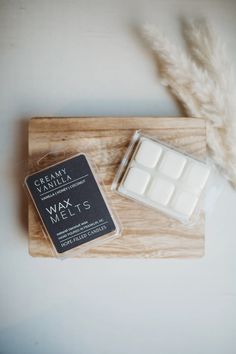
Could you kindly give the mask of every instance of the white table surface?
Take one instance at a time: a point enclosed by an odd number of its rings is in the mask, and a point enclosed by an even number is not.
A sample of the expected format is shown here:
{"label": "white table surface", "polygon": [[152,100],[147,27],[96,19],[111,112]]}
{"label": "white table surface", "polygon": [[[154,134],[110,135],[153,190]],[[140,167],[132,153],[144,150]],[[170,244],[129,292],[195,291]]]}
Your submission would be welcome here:
{"label": "white table surface", "polygon": [[105,354],[132,353],[165,354],[232,354],[236,352],[236,284],[235,280],[236,252],[236,193],[222,180],[223,191],[207,217],[206,234],[206,256],[199,260],[68,260],[62,262],[50,259],[33,259],[27,253],[26,207],[20,185],[20,172],[26,158],[27,144],[27,120],[32,116],[130,115],[151,115],[168,116],[181,115],[181,111],[168,92],[161,85],[153,59],[140,40],[137,29],[142,22],[157,23],[176,42],[182,45],[179,20],[183,16],[195,16],[202,14],[208,16],[228,43],[232,61],[236,62],[236,0],[228,0],[139,0],[27,1],[14,1],[0,0],[0,146],[1,172],[0,233],[1,237],[0,258],[0,353],[21,354]]}

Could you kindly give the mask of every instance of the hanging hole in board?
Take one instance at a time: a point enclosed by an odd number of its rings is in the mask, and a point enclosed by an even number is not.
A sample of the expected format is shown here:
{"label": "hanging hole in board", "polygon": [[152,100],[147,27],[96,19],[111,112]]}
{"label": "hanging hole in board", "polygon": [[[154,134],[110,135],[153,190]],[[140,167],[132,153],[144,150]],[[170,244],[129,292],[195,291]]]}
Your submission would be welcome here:
{"label": "hanging hole in board", "polygon": [[41,158],[37,160],[36,165],[37,163],[37,168],[41,168],[40,169],[47,167],[63,160],[64,159],[65,159],[66,154],[64,150],[59,149],[57,150],[51,151],[42,156]]}

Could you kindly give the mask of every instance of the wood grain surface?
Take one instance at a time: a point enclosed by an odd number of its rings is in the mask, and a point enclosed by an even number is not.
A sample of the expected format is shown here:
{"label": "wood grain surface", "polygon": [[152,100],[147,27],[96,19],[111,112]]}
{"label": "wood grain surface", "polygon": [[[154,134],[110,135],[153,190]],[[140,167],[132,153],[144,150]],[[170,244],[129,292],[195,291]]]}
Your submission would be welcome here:
{"label": "wood grain surface", "polygon": [[[87,117],[85,118],[32,118],[29,123],[29,153],[30,161],[36,161],[45,156],[40,162],[40,166],[44,167],[55,161],[55,155],[61,155],[61,159],[75,153],[86,152],[98,168],[98,173],[114,209],[119,218],[123,228],[122,236],[112,241],[89,250],[75,257],[82,257],[151,258],[190,258],[204,256],[204,215],[202,215],[198,223],[192,227],[188,227],[175,220],[116,194],[109,189],[120,162],[126,150],[132,135],[136,129],[141,129],[145,132],[198,157],[204,158],[206,151],[206,129],[204,120],[189,118],[125,117]],[[54,257],[43,231],[38,217],[29,201],[29,253],[35,257]]]}

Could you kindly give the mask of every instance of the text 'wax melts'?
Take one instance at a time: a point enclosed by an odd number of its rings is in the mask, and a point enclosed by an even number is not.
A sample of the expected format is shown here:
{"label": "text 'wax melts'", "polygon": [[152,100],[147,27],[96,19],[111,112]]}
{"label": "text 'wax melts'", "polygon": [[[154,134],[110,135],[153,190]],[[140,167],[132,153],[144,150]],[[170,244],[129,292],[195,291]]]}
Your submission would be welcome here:
{"label": "text 'wax melts'", "polygon": [[210,173],[210,168],[204,163],[187,154],[182,153],[175,149],[153,138],[148,137],[140,132],[136,132],[130,147],[121,164],[121,166],[113,183],[113,188],[121,194],[165,213],[170,216],[177,218],[181,221],[185,222],[191,218],[199,204]]}
{"label": "text 'wax melts'", "polygon": [[[90,244],[90,246],[105,239],[119,235],[119,228],[112,212],[108,205],[103,192],[95,176],[95,174],[85,154],[79,154],[34,173],[26,177],[25,182],[27,188],[51,243],[56,254],[63,254],[75,248],[79,249],[83,246]],[[146,173],[142,170],[141,173]]]}

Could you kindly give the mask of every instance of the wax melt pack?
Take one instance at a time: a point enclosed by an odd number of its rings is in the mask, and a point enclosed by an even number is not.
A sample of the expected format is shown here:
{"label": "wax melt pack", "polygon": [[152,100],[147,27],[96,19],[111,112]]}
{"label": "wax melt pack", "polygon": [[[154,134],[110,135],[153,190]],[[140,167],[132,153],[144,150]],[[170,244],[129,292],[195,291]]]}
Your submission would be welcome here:
{"label": "wax melt pack", "polygon": [[28,193],[42,222],[43,229],[51,244],[54,255],[64,258],[99,244],[119,236],[120,232],[120,228],[114,213],[109,205],[103,189],[97,178],[95,170],[86,154],[78,154],[26,176],[25,183]]}
{"label": "wax melt pack", "polygon": [[210,168],[207,164],[164,143],[139,131],[137,131],[134,135],[113,182],[112,189],[121,195],[132,199],[153,208],[179,220],[184,223],[192,223],[197,217],[202,206],[204,190],[206,186],[210,173]]}

